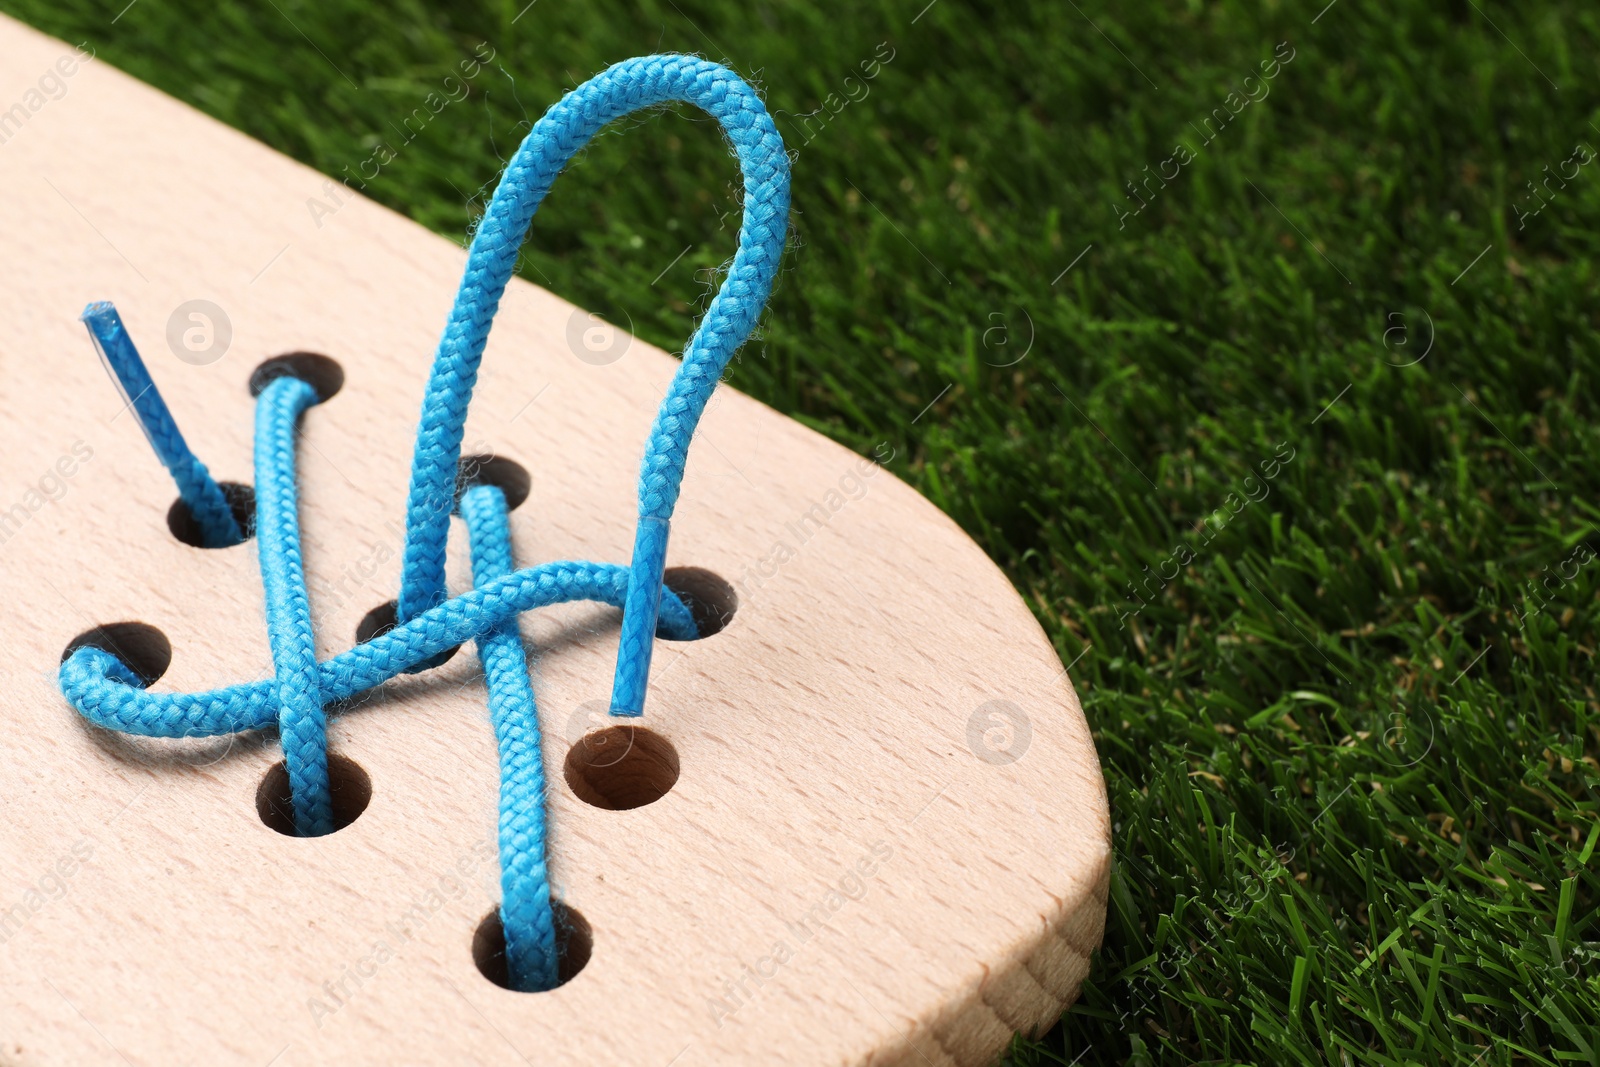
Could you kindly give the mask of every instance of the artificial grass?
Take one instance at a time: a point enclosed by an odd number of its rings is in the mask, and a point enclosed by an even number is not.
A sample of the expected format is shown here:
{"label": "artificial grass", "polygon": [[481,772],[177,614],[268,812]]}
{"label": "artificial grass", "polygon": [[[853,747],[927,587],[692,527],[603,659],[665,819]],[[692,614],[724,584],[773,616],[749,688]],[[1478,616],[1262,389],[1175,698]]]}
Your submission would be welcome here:
{"label": "artificial grass", "polygon": [[[737,4],[719,0],[570,3],[144,2],[60,0],[0,0],[1,6],[336,177],[388,144],[395,151],[365,193],[463,240],[509,148],[558,94],[617,58],[658,50],[698,51],[757,80],[795,154],[794,240],[764,329],[732,368],[732,383],[864,453],[888,442],[894,470],[966,526],[1022,590],[1072,671],[1105,764],[1117,852],[1105,944],[1079,1002],[1044,1040],[1015,1043],[1016,1064],[1600,1063],[1597,903],[1596,521],[1595,237],[1600,221],[1599,112],[1591,85],[1600,11],[1575,0],[1516,6],[1499,0],[1125,3]],[[738,204],[732,163],[705,117],[677,111],[597,141],[539,213],[526,276],[672,350],[682,343],[732,247]],[[407,144],[401,123],[483,42],[496,60]]]}

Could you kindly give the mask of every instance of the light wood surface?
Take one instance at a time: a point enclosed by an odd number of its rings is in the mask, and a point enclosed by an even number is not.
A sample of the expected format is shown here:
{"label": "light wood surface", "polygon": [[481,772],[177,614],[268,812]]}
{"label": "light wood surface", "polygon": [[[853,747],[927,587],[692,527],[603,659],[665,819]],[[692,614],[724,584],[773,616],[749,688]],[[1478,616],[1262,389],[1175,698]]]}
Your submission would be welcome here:
{"label": "light wood surface", "polygon": [[[54,672],[66,642],[94,625],[135,619],[161,629],[174,651],[158,690],[203,689],[270,675],[255,542],[214,552],[179,544],[165,522],[175,491],[94,355],[77,315],[92,298],[115,301],[191,443],[219,478],[249,482],[252,409],[245,382],[258,361],[292,349],[325,352],[345,369],[344,391],[306,416],[300,458],[305,548],[323,658],[350,646],[362,614],[395,595],[409,455],[428,365],[464,262],[463,248],[359,197],[316,219],[307,201],[332,202],[324,178],[118,72],[13,22],[0,19],[0,109],[23,106],[0,145],[0,540],[4,713],[0,718],[0,1063],[9,1064],[710,1064],[977,1064],[993,1062],[1014,1031],[1047,1028],[1076,994],[1102,929],[1109,870],[1109,815],[1097,758],[1076,695],[1040,627],[1002,574],[955,524],[891,474],[724,386],[696,438],[668,564],[709,568],[740,589],[728,629],[698,642],[658,644],[645,723],[677,750],[682,775],[661,801],[626,812],[590,807],[562,781],[560,767],[609,691],[619,612],[578,604],[526,615],[549,768],[554,884],[593,928],[593,958],[574,980],[547,994],[509,993],[481,976],[469,951],[474,930],[498,899],[494,836],[498,771],[481,678],[470,650],[333,720],[331,747],[371,776],[371,806],[344,831],[309,841],[279,835],[257,817],[256,787],[278,757],[272,737],[160,743],[90,730],[59,694]],[[517,280],[496,323],[468,430],[468,449],[509,455],[532,473],[532,496],[512,517],[519,563],[576,558],[627,562],[641,443],[676,361],[636,340],[613,363],[580,360],[567,339],[576,308]],[[228,350],[211,363],[182,361],[167,340],[171,314],[191,299],[214,301],[232,325]],[[457,552],[451,588],[470,584]]]}

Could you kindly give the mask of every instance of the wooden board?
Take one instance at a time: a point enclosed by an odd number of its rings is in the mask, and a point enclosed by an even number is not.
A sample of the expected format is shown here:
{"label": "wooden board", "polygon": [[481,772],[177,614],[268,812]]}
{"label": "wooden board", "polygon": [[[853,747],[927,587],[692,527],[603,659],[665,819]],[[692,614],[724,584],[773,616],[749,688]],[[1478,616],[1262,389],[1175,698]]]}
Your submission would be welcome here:
{"label": "wooden board", "polygon": [[[257,817],[256,788],[278,757],[272,737],[158,742],[90,730],[60,696],[54,672],[67,641],[96,625],[134,619],[160,629],[174,652],[157,690],[204,689],[270,675],[255,542],[213,552],[180,544],[165,522],[176,493],[93,354],[77,314],[93,298],[115,301],[191,443],[221,479],[250,481],[252,409],[245,382],[259,361],[292,349],[327,353],[347,374],[342,393],[306,416],[300,458],[305,549],[322,658],[350,647],[363,613],[396,595],[407,470],[426,371],[465,259],[462,249],[67,46],[0,18],[0,263],[0,580],[6,698],[0,747],[0,1064],[162,1064],[977,1064],[993,1061],[1014,1031],[1046,1028],[1074,997],[1102,931],[1109,862],[1108,807],[1093,745],[1073,689],[1038,624],[1001,573],[954,523],[886,471],[724,386],[696,437],[668,564],[709,568],[738,588],[738,611],[726,631],[693,643],[659,643],[645,724],[676,750],[681,777],[659,802],[620,812],[585,804],[559,775],[571,746],[604,718],[620,613],[578,604],[524,615],[545,733],[555,886],[593,928],[591,962],[553,992],[520,995],[489,983],[472,960],[472,933],[498,900],[494,834],[498,773],[481,678],[470,650],[333,720],[331,747],[370,776],[371,804],[351,826],[322,839],[283,837]],[[641,443],[676,361],[638,340],[581,337],[590,320],[547,291],[514,282],[490,341],[467,448],[510,456],[532,472],[532,496],[512,517],[519,561],[629,558]],[[195,300],[222,310],[231,337],[182,336]],[[470,584],[464,558],[452,557],[452,589]]]}

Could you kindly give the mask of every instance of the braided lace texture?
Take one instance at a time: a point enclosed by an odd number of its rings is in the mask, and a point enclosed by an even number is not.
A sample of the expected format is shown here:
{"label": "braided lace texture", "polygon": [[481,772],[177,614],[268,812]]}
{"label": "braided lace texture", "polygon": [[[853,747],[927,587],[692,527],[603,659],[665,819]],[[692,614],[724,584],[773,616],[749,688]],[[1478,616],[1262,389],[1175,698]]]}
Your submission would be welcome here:
{"label": "braided lace texture", "polygon": [[721,287],[686,347],[648,439],[639,480],[639,522],[611,702],[612,715],[642,715],[667,535],[695,427],[726,365],[750,333],[770,293],[786,237],[790,164],[775,126],[756,93],[728,69],[689,55],[657,55],[620,62],[567,95],[537,122],[510,162],[472,242],[464,277],[435,358],[422,411],[407,506],[407,532],[398,615],[405,621],[444,598],[445,547],[466,414],[491,324],[534,213],[566,162],[609,122],[640,109],[677,100],[695,104],[720,121],[744,172],[744,214],[738,250]]}
{"label": "braided lace texture", "polygon": [[[255,442],[256,522],[274,678],[194,693],[149,693],[133,669],[102,648],[81,646],[59,667],[61,691],[85,718],[101,727],[151,737],[201,738],[277,726],[289,775],[296,833],[313,837],[336,829],[329,777],[325,710],[401,674],[429,668],[449,649],[473,639],[483,666],[502,771],[499,830],[502,876],[502,916],[510,981],[518,990],[548,989],[558,982],[559,953],[546,862],[545,780],[534,696],[516,620],[523,611],[585,599],[620,607],[623,617],[611,707],[614,715],[641,715],[654,636],[691,640],[699,634],[686,604],[662,583],[668,532],[695,427],[728,361],[751,332],[769,296],[787,232],[789,164],[778,132],[756,93],[731,71],[694,56],[657,55],[620,62],[568,94],[535,125],[508,166],[473,240],[464,275],[431,371],[415,444],[397,627],[319,663],[301,555],[295,465],[297,421],[323,397],[289,370],[265,383],[257,397]],[[515,570],[505,495],[495,486],[457,486],[465,418],[490,327],[536,209],[567,161],[606,124],[636,110],[675,101],[691,102],[718,119],[742,167],[745,211],[738,248],[728,273],[688,345],[650,433],[641,466],[637,533],[632,564],[557,562]],[[111,304],[95,303],[82,317],[210,547],[237,544],[245,538],[220,488],[189,449]],[[467,525],[475,588],[450,599],[446,594],[444,567],[450,515],[458,510]]]}
{"label": "braided lace texture", "polygon": [[[501,761],[502,779],[499,831],[502,866],[502,916],[509,973],[522,976],[522,983],[541,989],[554,987],[558,980],[558,953],[545,856],[545,776],[539,752],[539,733],[535,702],[515,616],[476,639],[487,682],[490,710]],[[508,513],[503,491],[494,485],[468,488],[461,500],[461,512],[468,529],[475,585],[481,587],[513,570]]]}

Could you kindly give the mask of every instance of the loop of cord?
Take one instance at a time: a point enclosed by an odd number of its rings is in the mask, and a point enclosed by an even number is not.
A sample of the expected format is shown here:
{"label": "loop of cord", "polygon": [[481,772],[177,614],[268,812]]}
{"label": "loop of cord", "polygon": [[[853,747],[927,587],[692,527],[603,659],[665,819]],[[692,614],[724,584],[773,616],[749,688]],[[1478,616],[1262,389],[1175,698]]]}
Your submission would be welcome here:
{"label": "loop of cord", "polygon": [[[285,369],[261,386],[256,405],[255,464],[256,530],[275,677],[198,693],[149,693],[134,670],[103,649],[82,646],[61,664],[59,678],[63,694],[88,720],[102,727],[152,737],[205,737],[277,726],[288,773],[295,831],[306,837],[335,830],[325,710],[402,673],[428,669],[450,648],[475,639],[484,672],[500,760],[501,915],[510,981],[517,990],[549,989],[559,982],[559,949],[546,860],[545,782],[535,701],[517,621],[521,612],[560,602],[589,599],[624,609],[611,714],[641,715],[654,636],[690,639],[699,635],[688,607],[663,582],[667,534],[695,427],[727,363],[748,336],[767,301],[787,233],[788,160],[776,128],[754,91],[729,70],[693,56],[661,55],[620,62],[565,96],[535,125],[506,169],[472,244],[464,275],[433,365],[419,425],[409,497],[397,627],[319,664],[301,553],[295,466],[296,427],[306,410],[320,402],[314,386]],[[469,485],[456,494],[464,421],[488,332],[534,212],[565,163],[603,126],[633,110],[673,101],[693,102],[717,118],[737,155],[744,175],[745,211],[739,246],[727,276],[690,341],[653,425],[641,465],[638,524],[632,566],[563,561],[515,571],[505,495],[495,486]],[[211,548],[235,544],[247,537],[205,466],[191,453],[111,304],[88,307],[82,319]],[[443,571],[450,514],[458,511],[467,526],[475,588],[447,600]]]}
{"label": "loop of cord", "polygon": [[679,100],[693,104],[717,118],[737,155],[744,179],[744,213],[738,248],[724,280],[688,344],[656,418],[641,462],[637,535],[611,699],[612,715],[640,716],[644,705],[667,536],[695,427],[727,363],[749,335],[768,299],[786,238],[789,196],[789,161],[777,128],[754,90],[727,68],[690,55],[658,55],[622,61],[569,93],[536,123],[507,167],[472,241],[464,277],[433,363],[418,434],[407,506],[407,532],[398,616],[406,621],[443,598],[445,546],[467,410],[493,318],[535,211],[567,161],[609,122],[640,109]]}

